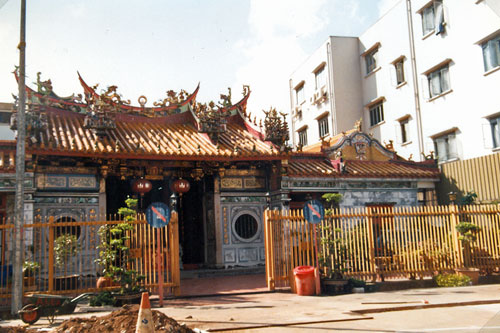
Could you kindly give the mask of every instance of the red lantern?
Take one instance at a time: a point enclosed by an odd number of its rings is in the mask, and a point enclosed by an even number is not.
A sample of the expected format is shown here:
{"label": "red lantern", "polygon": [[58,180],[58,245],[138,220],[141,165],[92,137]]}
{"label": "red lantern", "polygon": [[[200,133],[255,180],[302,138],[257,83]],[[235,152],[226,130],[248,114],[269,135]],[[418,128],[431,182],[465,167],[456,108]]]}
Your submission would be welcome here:
{"label": "red lantern", "polygon": [[144,179],[141,179],[134,181],[132,185],[132,189],[133,191],[138,193],[142,196],[144,196],[145,193],[149,192],[152,188],[152,183],[148,180]]}
{"label": "red lantern", "polygon": [[181,196],[183,195],[181,194],[188,192],[190,188],[190,183],[186,180],[181,178],[174,181],[172,185],[173,189],[173,191],[177,192]]}

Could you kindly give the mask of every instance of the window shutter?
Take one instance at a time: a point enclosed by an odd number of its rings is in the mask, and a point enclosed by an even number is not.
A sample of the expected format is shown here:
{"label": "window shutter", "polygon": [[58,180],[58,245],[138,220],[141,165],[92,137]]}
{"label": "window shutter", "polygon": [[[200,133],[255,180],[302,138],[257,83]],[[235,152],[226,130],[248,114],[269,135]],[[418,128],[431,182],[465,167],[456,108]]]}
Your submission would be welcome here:
{"label": "window shutter", "polygon": [[500,37],[498,37],[491,43],[493,44],[492,46],[493,52],[492,50],[493,55],[495,67],[500,65]]}
{"label": "window shutter", "polygon": [[494,147],[493,143],[492,132],[492,128],[491,124],[482,124],[482,125],[483,145],[485,149],[491,149]]}
{"label": "window shutter", "polygon": [[458,158],[458,149],[457,144],[458,142],[455,133],[453,133],[448,135],[448,143],[449,155],[448,159]]}
{"label": "window shutter", "polygon": [[435,17],[434,27],[436,31],[436,35],[437,35],[444,32],[444,20],[443,5],[440,1],[436,1],[435,4],[436,8],[435,9]]}
{"label": "window shutter", "polygon": [[449,67],[447,66],[440,70],[441,90],[441,92],[444,92],[449,90],[450,89],[449,72]]}
{"label": "window shutter", "polygon": [[447,154],[446,143],[444,139],[443,138],[439,138],[435,140],[436,154],[438,158],[438,161],[441,162],[445,161],[448,159]]}
{"label": "window shutter", "polygon": [[411,123],[409,118],[408,120],[405,127],[406,131],[406,136],[407,142],[408,142],[412,141],[411,128],[410,123]]}
{"label": "window shutter", "polygon": [[396,140],[397,144],[401,144],[403,143],[402,141],[401,128],[401,124],[399,121],[395,126]]}
{"label": "window shutter", "polygon": [[422,95],[424,99],[428,99],[432,96],[430,96],[429,85],[429,81],[427,77],[427,76],[421,78],[421,87]]}
{"label": "window shutter", "polygon": [[394,87],[398,86],[397,85],[396,67],[393,65],[394,66],[390,66],[386,67],[388,68],[391,84]]}

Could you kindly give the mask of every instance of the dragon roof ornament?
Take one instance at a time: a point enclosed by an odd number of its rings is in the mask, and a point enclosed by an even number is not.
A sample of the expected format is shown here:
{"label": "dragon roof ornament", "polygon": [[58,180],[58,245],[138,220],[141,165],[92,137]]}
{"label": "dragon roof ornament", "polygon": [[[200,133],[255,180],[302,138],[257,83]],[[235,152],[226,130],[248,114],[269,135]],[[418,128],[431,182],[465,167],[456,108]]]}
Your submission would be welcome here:
{"label": "dragon roof ornament", "polygon": [[265,136],[265,140],[271,142],[276,145],[280,147],[284,147],[289,139],[289,130],[288,125],[286,121],[286,114],[277,112],[276,108],[271,107],[269,111],[263,110],[265,117],[264,122]]}

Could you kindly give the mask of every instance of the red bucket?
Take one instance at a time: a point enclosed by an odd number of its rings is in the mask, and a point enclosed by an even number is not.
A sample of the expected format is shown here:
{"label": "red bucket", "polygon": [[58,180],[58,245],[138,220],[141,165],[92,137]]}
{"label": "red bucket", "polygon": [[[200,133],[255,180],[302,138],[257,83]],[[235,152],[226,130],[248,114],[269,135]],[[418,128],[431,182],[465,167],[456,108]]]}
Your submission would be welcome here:
{"label": "red bucket", "polygon": [[315,295],[315,287],[314,266],[299,266],[294,268],[293,273],[294,273],[296,290],[298,295],[304,296],[308,296]]}

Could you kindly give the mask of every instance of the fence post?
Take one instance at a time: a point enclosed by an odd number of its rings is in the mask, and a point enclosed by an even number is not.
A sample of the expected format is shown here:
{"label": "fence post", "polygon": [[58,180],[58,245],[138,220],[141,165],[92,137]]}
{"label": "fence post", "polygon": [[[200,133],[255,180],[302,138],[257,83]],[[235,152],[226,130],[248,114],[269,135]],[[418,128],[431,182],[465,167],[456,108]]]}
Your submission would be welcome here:
{"label": "fence post", "polygon": [[267,208],[264,212],[264,219],[265,241],[266,277],[267,286],[270,291],[274,291],[275,289],[274,270],[273,265],[274,259],[272,250],[273,244],[272,239],[272,228],[270,218],[271,220],[271,211]]}
{"label": "fence post", "polygon": [[51,292],[54,290],[54,236],[55,238],[54,231],[54,217],[50,215],[49,220],[49,225],[48,223],[49,229],[49,251],[48,253],[49,257],[48,263],[49,261],[48,270],[48,291]]}
{"label": "fence post", "polygon": [[450,214],[451,228],[450,232],[452,233],[453,238],[453,242],[455,249],[454,254],[455,252],[456,257],[455,258],[456,267],[455,268],[463,267],[463,252],[458,239],[456,227],[459,222],[458,214],[458,210],[456,205],[453,204],[448,206]]}
{"label": "fence post", "polygon": [[374,240],[372,220],[372,207],[365,207],[365,213],[366,219],[365,219],[367,226],[368,234],[368,238],[367,236],[368,241],[369,251],[368,250],[369,255],[370,271],[372,274],[372,278],[374,282],[377,278],[377,274],[375,266],[375,249],[374,244],[375,244]]}
{"label": "fence post", "polygon": [[180,279],[179,248],[179,241],[178,218],[178,213],[175,211],[173,211],[171,217],[170,225],[172,229],[173,241],[172,248],[171,246],[172,252],[172,281],[174,285],[173,292],[175,296],[180,296]]}

